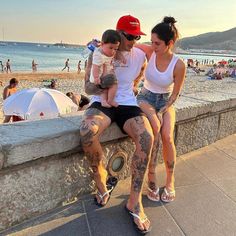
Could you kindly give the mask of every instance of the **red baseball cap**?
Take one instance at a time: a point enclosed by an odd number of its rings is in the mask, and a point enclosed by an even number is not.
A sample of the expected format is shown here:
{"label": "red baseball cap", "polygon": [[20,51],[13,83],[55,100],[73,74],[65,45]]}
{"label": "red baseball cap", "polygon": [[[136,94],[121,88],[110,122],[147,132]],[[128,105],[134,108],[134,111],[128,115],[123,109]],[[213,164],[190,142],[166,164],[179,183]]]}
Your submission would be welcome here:
{"label": "red baseball cap", "polygon": [[130,34],[136,36],[143,35],[147,35],[141,31],[140,26],[140,21],[136,18],[130,15],[125,15],[120,18],[117,23],[116,29],[119,30],[126,32],[128,34]]}

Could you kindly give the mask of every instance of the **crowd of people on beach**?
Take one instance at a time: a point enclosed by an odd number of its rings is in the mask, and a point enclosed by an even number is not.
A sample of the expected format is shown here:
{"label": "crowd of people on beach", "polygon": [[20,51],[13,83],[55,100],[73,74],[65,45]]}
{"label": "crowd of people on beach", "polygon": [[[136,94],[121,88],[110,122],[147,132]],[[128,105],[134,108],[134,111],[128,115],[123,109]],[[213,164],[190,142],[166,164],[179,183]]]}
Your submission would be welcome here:
{"label": "crowd of people on beach", "polygon": [[198,60],[188,59],[187,62],[187,73],[197,75],[203,74],[201,73],[205,71],[204,75],[208,76],[209,79],[214,80],[221,80],[226,77],[236,78],[236,59],[229,59],[228,61],[222,60],[218,62],[214,63],[216,62],[213,60],[204,60],[200,63]]}
{"label": "crowd of people on beach", "polygon": [[5,62],[5,66],[1,60],[0,63],[0,70],[3,74],[3,72],[10,73],[11,73],[11,66],[10,59],[7,59],[6,64]]}
{"label": "crowd of people on beach", "polygon": [[[116,30],[105,30],[102,36],[100,44],[96,46],[86,62],[85,70],[85,92],[92,98],[69,91],[65,94],[82,110],[85,110],[79,130],[82,145],[85,155],[89,158],[97,191],[95,195],[95,202],[97,206],[104,207],[109,201],[111,194],[118,182],[117,178],[109,176],[103,161],[105,156],[99,139],[100,135],[115,121],[122,132],[130,137],[134,142],[135,150],[131,159],[131,185],[129,197],[125,205],[125,209],[132,220],[135,228],[140,234],[145,234],[151,231],[151,223],[145,212],[142,202],[143,185],[146,171],[148,184],[147,193],[148,199],[156,203],[160,201],[168,203],[172,202],[176,199],[175,182],[176,148],[174,141],[175,113],[174,104],[180,95],[186,76],[186,71],[192,70],[197,74],[205,71],[199,66],[212,64],[213,70],[207,71],[206,76],[226,75],[235,76],[235,66],[227,67],[221,63],[217,64],[213,61],[194,61],[189,59],[186,64],[172,51],[179,36],[174,17],[166,17],[151,30],[151,44],[137,44],[144,32],[142,32],[139,19],[130,15],[126,15],[119,18],[116,25]],[[166,171],[166,180],[162,192],[157,183],[157,155],[159,151],[160,140],[162,139],[163,155]],[[9,85],[4,88],[3,100],[17,92],[18,79],[12,78]],[[57,89],[57,80],[51,80],[47,88],[52,89]],[[62,70],[70,71],[69,59],[68,57]],[[33,73],[37,71],[37,63],[33,59],[32,64]],[[81,61],[78,61],[78,74],[81,70]],[[6,116],[4,122],[9,122],[12,117]],[[142,80],[142,88],[137,88]]]}

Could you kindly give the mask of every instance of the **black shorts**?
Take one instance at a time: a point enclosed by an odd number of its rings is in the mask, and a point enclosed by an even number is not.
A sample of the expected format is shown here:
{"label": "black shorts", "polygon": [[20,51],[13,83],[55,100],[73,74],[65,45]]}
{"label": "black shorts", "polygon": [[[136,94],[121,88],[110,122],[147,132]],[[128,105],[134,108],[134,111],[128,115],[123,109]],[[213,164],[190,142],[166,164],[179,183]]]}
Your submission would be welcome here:
{"label": "black shorts", "polygon": [[90,99],[87,97],[81,94],[81,98],[79,103],[79,107],[81,108],[86,105],[90,103]]}
{"label": "black shorts", "polygon": [[131,106],[119,105],[118,107],[114,107],[108,108],[101,106],[101,103],[99,102],[95,102],[91,104],[88,109],[91,108],[95,108],[102,112],[103,113],[111,119],[111,122],[116,122],[116,123],[123,133],[126,134],[126,133],[123,128],[125,123],[128,119],[133,118],[139,116],[147,116],[141,110],[138,106]]}

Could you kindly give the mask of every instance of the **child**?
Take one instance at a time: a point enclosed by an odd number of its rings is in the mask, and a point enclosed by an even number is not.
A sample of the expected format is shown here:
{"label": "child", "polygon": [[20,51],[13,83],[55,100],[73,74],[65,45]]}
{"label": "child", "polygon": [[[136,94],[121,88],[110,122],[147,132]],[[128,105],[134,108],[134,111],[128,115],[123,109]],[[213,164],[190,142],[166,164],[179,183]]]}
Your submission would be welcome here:
{"label": "child", "polygon": [[[118,32],[114,30],[106,30],[102,36],[101,46],[98,48],[96,48],[93,54],[92,67],[90,78],[90,82],[98,85],[99,87],[104,88],[104,92],[101,95],[101,103],[103,107],[116,107],[119,105],[113,100],[116,94],[117,86],[117,80],[115,76],[113,62],[115,56],[121,41],[121,38]],[[110,80],[110,82],[107,81]]]}

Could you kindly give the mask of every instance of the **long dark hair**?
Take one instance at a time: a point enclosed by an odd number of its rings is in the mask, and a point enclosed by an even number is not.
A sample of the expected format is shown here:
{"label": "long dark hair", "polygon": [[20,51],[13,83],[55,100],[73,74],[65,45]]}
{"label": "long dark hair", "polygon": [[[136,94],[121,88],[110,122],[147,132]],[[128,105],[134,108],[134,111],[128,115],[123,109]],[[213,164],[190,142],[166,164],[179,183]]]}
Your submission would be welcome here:
{"label": "long dark hair", "polygon": [[151,33],[153,33],[157,34],[158,38],[159,38],[164,41],[167,46],[172,39],[174,43],[175,41],[179,38],[179,34],[177,29],[175,25],[176,21],[177,22],[174,17],[169,17],[165,16],[162,22],[157,24],[152,30]]}

